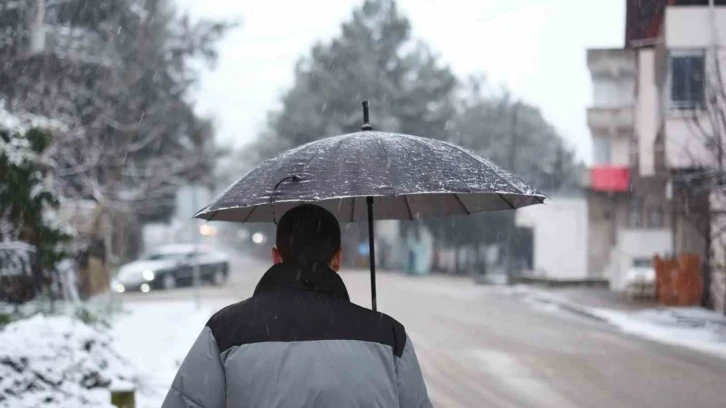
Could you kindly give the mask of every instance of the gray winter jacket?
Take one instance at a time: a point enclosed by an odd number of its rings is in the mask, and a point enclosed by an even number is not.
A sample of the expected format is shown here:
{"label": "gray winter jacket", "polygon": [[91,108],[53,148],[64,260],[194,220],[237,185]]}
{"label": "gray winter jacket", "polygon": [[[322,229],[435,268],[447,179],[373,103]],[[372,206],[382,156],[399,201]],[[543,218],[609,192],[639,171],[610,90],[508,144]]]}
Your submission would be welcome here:
{"label": "gray winter jacket", "polygon": [[345,286],[337,274],[326,268],[320,271],[283,264],[274,266],[264,275],[251,298],[223,309],[212,317],[202,331],[181,366],[163,404],[163,408],[288,407],[426,407],[431,406],[413,346],[402,325],[387,315],[360,307],[350,302]]}

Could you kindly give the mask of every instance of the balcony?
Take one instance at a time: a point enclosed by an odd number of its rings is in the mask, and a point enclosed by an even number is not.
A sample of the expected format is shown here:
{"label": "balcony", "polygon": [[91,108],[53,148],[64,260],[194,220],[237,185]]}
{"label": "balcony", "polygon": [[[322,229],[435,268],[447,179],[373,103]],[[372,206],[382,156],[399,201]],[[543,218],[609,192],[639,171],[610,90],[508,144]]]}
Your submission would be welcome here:
{"label": "balcony", "polygon": [[607,134],[615,136],[623,134],[632,134],[634,123],[633,106],[626,106],[622,107],[597,107],[589,108],[587,112],[587,123],[593,133]]}
{"label": "balcony", "polygon": [[606,192],[626,192],[630,190],[630,171],[628,167],[620,166],[595,166],[589,170],[589,189],[593,191]]}
{"label": "balcony", "polygon": [[635,62],[635,53],[632,49],[614,48],[595,48],[587,50],[587,62],[588,68],[592,76],[605,76],[617,78],[624,78],[629,77],[634,78],[637,74],[637,68]]}

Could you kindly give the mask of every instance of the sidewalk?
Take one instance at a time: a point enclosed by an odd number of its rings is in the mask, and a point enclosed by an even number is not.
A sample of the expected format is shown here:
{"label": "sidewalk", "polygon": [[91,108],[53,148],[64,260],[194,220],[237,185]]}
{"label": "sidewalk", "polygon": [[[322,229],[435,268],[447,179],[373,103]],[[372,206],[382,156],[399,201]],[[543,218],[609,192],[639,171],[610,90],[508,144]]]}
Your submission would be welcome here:
{"label": "sidewalk", "polygon": [[548,305],[612,325],[627,333],[659,342],[693,349],[726,358],[726,316],[716,312],[698,307],[660,307],[653,301],[628,300],[623,295],[599,288],[548,288],[519,285],[511,288],[510,295],[521,298],[526,301]]}

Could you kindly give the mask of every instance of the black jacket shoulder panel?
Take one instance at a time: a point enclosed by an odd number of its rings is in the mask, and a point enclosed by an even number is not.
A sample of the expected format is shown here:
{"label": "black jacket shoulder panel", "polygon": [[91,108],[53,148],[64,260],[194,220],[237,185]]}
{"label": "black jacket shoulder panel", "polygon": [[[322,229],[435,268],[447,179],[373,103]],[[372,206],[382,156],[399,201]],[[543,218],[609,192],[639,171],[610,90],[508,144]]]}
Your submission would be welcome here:
{"label": "black jacket shoulder panel", "polygon": [[327,340],[354,340],[374,342],[390,346],[394,355],[400,357],[406,342],[406,335],[404,326],[390,316],[364,308],[342,299],[337,299],[319,292],[288,288],[282,288],[256,295],[244,301],[225,307],[209,319],[207,325],[211,330],[219,347],[220,352],[239,345],[272,341],[281,342]]}

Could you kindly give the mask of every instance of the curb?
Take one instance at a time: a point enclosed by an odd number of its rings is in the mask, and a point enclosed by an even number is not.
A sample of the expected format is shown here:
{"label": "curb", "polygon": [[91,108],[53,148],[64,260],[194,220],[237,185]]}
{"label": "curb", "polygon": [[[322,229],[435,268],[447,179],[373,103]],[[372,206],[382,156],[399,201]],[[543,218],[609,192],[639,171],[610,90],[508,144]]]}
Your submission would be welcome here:
{"label": "curb", "polygon": [[596,314],[589,308],[579,304],[546,296],[542,296],[538,294],[533,294],[532,299],[538,302],[556,305],[558,307],[573,313],[599,322],[608,323],[608,320]]}
{"label": "curb", "polygon": [[594,313],[589,309],[580,305],[571,304],[569,303],[563,302],[561,303],[555,303],[560,307],[566,310],[571,312],[582,316],[588,318],[604,323],[608,323],[608,320]]}

